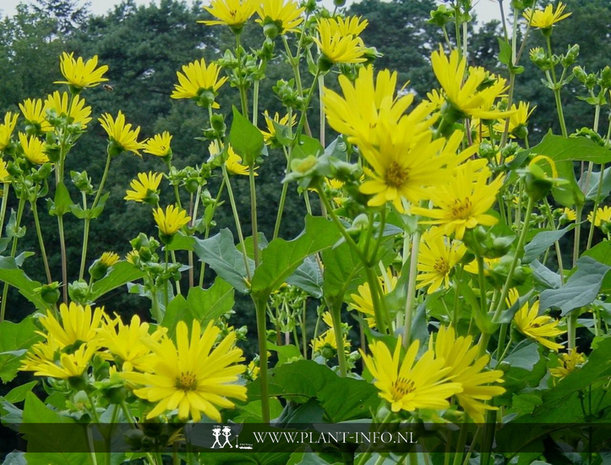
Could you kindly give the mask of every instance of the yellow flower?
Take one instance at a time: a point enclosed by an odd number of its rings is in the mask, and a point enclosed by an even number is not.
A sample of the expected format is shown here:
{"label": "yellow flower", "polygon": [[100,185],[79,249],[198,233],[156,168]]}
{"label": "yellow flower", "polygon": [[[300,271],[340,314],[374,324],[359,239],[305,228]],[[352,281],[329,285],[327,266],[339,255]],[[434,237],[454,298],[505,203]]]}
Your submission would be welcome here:
{"label": "yellow flower", "polygon": [[28,136],[23,133],[19,133],[18,137],[19,137],[20,144],[24,155],[31,163],[36,164],[41,164],[49,162],[49,158],[44,151],[45,145],[44,141],[35,136]]}
{"label": "yellow flower", "polygon": [[62,348],[77,343],[94,343],[101,320],[104,313],[103,308],[97,307],[92,311],[90,305],[84,306],[71,302],[69,306],[64,303],[60,304],[59,310],[61,319],[61,323],[49,312],[40,318],[40,322],[46,331],[46,333],[39,333],[49,340],[53,340]]}
{"label": "yellow flower", "polygon": [[[491,271],[501,262],[501,258],[488,258],[484,257],[484,275],[489,276]],[[467,272],[478,275],[479,271],[477,259],[474,259],[462,268]]]}
{"label": "yellow flower", "polygon": [[437,228],[433,228],[422,234],[420,249],[418,256],[418,274],[417,278],[418,283],[417,288],[429,286],[427,293],[431,294],[441,287],[445,288],[449,287],[449,276],[453,268],[462,258],[466,252],[465,245],[457,241],[452,241],[446,237]]}
{"label": "yellow flower", "polygon": [[161,233],[168,236],[175,234],[180,229],[188,223],[192,219],[187,214],[185,210],[172,205],[166,207],[165,212],[160,206],[153,211],[154,218]]}
{"label": "yellow flower", "polygon": [[[311,341],[311,345],[313,353],[324,353],[324,349],[327,348],[337,351],[337,344],[335,332],[330,312],[325,312],[323,315],[323,322],[330,328]],[[342,331],[344,351],[347,354],[350,350],[350,342],[348,341],[346,331]]]}
{"label": "yellow flower", "polygon": [[140,130],[140,126],[133,129],[131,124],[125,122],[125,117],[123,113],[119,111],[115,120],[109,113],[103,114],[99,121],[110,139],[115,145],[116,147],[112,149],[113,155],[117,155],[123,151],[130,151],[140,156],[139,150],[144,148],[144,144],[137,140]]}
{"label": "yellow flower", "polygon": [[[512,137],[518,135],[521,129],[526,127],[529,118],[536,108],[536,106],[530,109],[530,104],[527,102],[519,102],[517,107],[514,103],[510,109],[513,113],[510,114],[508,119],[509,121],[508,132]],[[504,133],[506,122],[506,120],[500,120],[494,126],[494,130],[500,133]]]}
{"label": "yellow flower", "polygon": [[361,17],[354,16],[350,16],[345,18],[339,16],[334,18],[337,23],[336,29],[339,34],[345,36],[351,35],[355,36],[359,36],[364,29],[368,26],[368,20]]}
{"label": "yellow flower", "polygon": [[570,16],[572,13],[563,14],[566,5],[559,1],[554,12],[553,4],[547,5],[544,10],[537,9],[533,10],[532,8],[526,9],[523,14],[524,17],[529,23],[533,27],[541,29],[549,29],[556,23]]}
{"label": "yellow flower", "polygon": [[35,126],[38,131],[49,132],[53,130],[53,126],[46,120],[46,110],[41,99],[27,99],[18,105],[28,124]]}
{"label": "yellow flower", "polygon": [[209,7],[203,8],[216,18],[216,20],[201,20],[196,22],[208,25],[226,25],[232,28],[235,32],[239,32],[245,23],[255,12],[259,3],[255,0],[212,0]]}
{"label": "yellow flower", "polygon": [[142,371],[154,361],[155,356],[152,352],[151,347],[155,344],[159,343],[166,332],[165,328],[158,327],[153,333],[149,333],[149,324],[145,322],[142,324],[138,315],[133,315],[129,325],[124,325],[121,319],[118,315],[112,320],[108,317],[99,332],[100,344],[108,349],[111,354],[120,360],[121,364],[121,370],[127,372],[135,370]]}
{"label": "yellow flower", "polygon": [[156,194],[162,178],[162,174],[150,172],[148,173],[138,173],[138,179],[133,179],[130,183],[131,190],[127,190],[124,199],[128,201],[143,202],[152,197],[152,194]]}
{"label": "yellow flower", "polygon": [[172,154],[171,145],[172,135],[167,131],[165,131],[161,134],[157,134],[145,142],[144,152],[160,157],[165,157]]}
{"label": "yellow flower", "polygon": [[587,219],[590,223],[594,222],[594,226],[599,227],[604,223],[608,223],[611,222],[611,206],[605,206],[601,208],[597,208],[595,219],[593,211],[589,212]]}
{"label": "yellow flower", "polygon": [[497,408],[486,404],[481,401],[486,401],[505,392],[503,387],[489,384],[494,383],[502,383],[502,370],[483,371],[490,359],[488,354],[478,356],[479,350],[477,345],[472,345],[473,340],[472,336],[456,336],[454,328],[441,326],[434,342],[431,335],[430,348],[434,350],[437,358],[442,359],[445,367],[449,367],[450,371],[445,376],[462,386],[462,391],[456,394],[458,402],[468,415],[477,423],[485,423],[484,414],[486,410],[496,410]]}
{"label": "yellow flower", "polygon": [[0,124],[0,151],[5,149],[10,143],[12,134],[17,122],[18,118],[18,114],[14,114],[11,112],[7,112],[5,115],[3,124]]}
{"label": "yellow flower", "polygon": [[448,398],[463,391],[460,383],[450,382],[447,375],[451,370],[450,366],[445,368],[443,360],[435,359],[433,351],[428,349],[417,362],[416,359],[420,342],[416,339],[410,346],[405,356],[401,357],[401,337],[399,337],[393,355],[382,341],[373,341],[370,345],[371,355],[367,355],[361,350],[364,363],[375,380],[374,385],[378,388],[380,397],[390,402],[392,411],[397,412],[401,410],[413,411],[417,409],[444,409],[449,407]]}
{"label": "yellow flower", "polygon": [[58,359],[61,348],[58,342],[53,339],[50,339],[45,341],[36,343],[30,347],[25,357],[22,361],[20,368],[21,371],[36,371],[40,365],[46,362],[52,362]]}
{"label": "yellow flower", "polygon": [[41,360],[37,362],[30,360],[26,365],[22,365],[22,370],[33,371],[36,376],[46,376],[61,379],[66,379],[80,377],[88,367],[91,359],[96,352],[96,348],[84,343],[72,353],[61,353],[58,363],[52,360]]}
{"label": "yellow flower", "polygon": [[220,87],[226,82],[227,77],[223,77],[219,79],[220,66],[213,62],[207,65],[203,57],[201,60],[192,62],[182,66],[182,72],[176,72],[179,83],[174,85],[174,90],[170,97],[174,99],[194,99],[203,106],[212,105],[212,108],[219,108],[219,106],[214,100]]}
{"label": "yellow flower", "polygon": [[427,92],[427,97],[428,101],[432,104],[435,110],[440,110],[444,104],[445,102],[445,98],[442,93],[438,90],[434,89],[429,92]]}
{"label": "yellow flower", "polygon": [[576,214],[575,210],[565,207],[563,210],[563,216],[564,214],[569,222],[577,220],[576,219]]}
{"label": "yellow flower", "polygon": [[484,89],[480,89],[481,85],[490,78],[487,73],[482,67],[469,67],[468,77],[465,78],[467,67],[466,59],[460,56],[458,50],[454,49],[451,53],[449,60],[441,48],[433,53],[431,58],[433,70],[448,99],[455,108],[464,114],[482,119],[493,119],[507,117],[510,113],[493,109],[495,99],[501,96],[506,89],[505,79],[496,78],[493,83]]}
{"label": "yellow flower", "polygon": [[85,62],[81,56],[75,60],[72,53],[63,52],[60,61],[60,65],[61,73],[67,81],[55,81],[56,84],[67,84],[79,90],[90,87],[94,87],[104,82],[109,80],[103,76],[108,69],[108,65],[103,65],[97,68],[98,60],[97,55]]}
{"label": "yellow flower", "polygon": [[504,176],[500,175],[488,185],[487,180],[490,175],[490,171],[475,161],[469,161],[456,169],[453,177],[443,179],[443,183],[430,192],[430,197],[437,208],[430,209],[418,207],[411,207],[411,213],[434,219],[421,222],[427,224],[439,224],[444,235],[450,235],[454,232],[456,239],[462,239],[466,229],[472,229],[479,224],[488,226],[496,224],[497,218],[486,213],[496,201],[496,195],[503,183]]}
{"label": "yellow flower", "polygon": [[57,117],[66,116],[69,124],[75,124],[84,129],[91,120],[91,106],[85,106],[85,100],[76,95],[68,107],[68,104],[70,97],[67,92],[60,94],[59,90],[55,92],[47,97],[44,108],[45,112],[52,111]]}
{"label": "yellow flower", "polygon": [[7,169],[7,164],[4,160],[0,159],[0,183],[7,183],[11,181],[10,174]]}
{"label": "yellow flower", "polygon": [[[339,82],[343,96],[339,95],[331,89],[325,88],[323,99],[327,120],[330,126],[338,132],[349,136],[349,142],[356,143],[362,141],[366,143],[376,144],[375,136],[379,133],[376,130],[381,115],[390,122],[398,122],[414,99],[414,95],[410,94],[395,96],[397,85],[397,72],[391,72],[385,69],[377,73],[374,83],[373,65],[360,68],[358,76],[353,82],[344,75],[340,75]],[[427,106],[420,106],[410,113],[414,124],[419,124],[423,131],[434,123],[434,119],[427,121],[426,116],[428,116]]]}
{"label": "yellow flower", "polygon": [[291,115],[289,124],[289,116],[288,114],[282,117],[276,112],[272,119],[266,109],[263,115],[265,120],[268,132],[261,130],[264,140],[266,144],[272,144],[277,142],[276,135],[276,126],[283,126],[289,128],[295,127],[296,122],[296,114]]}
{"label": "yellow flower", "polygon": [[381,206],[388,202],[392,203],[399,212],[404,212],[403,200],[416,203],[429,198],[438,187],[447,186],[448,171],[444,167],[448,162],[448,157],[440,155],[446,139],[440,138],[433,140],[431,130],[417,134],[418,126],[413,124],[409,118],[404,118],[398,123],[389,122],[381,117],[376,128],[377,134],[374,138],[379,142],[374,145],[362,141],[359,146],[361,153],[372,169],[366,167],[364,171],[368,178],[359,188],[362,193],[374,196],[367,201],[370,206]]}
{"label": "yellow flower", "polygon": [[364,56],[366,49],[361,38],[352,34],[343,35],[340,28],[344,27],[344,23],[340,24],[337,19],[319,19],[317,28],[319,37],[313,37],[313,41],[317,44],[324,57],[328,62],[329,66],[335,63],[360,63],[367,60]]}
{"label": "yellow flower", "polygon": [[586,361],[584,354],[580,353],[576,350],[572,350],[567,353],[560,354],[559,361],[560,365],[554,368],[550,369],[551,375],[557,378],[562,379],[567,376],[577,368],[584,364]]}
{"label": "yellow flower", "polygon": [[[556,351],[563,346],[553,341],[555,337],[566,332],[558,328],[559,321],[555,320],[547,315],[538,316],[539,306],[539,301],[537,300],[529,307],[528,301],[524,303],[514,316],[514,321],[519,331],[526,336],[538,342],[545,347],[551,350]],[[510,295],[509,299],[512,304],[517,300],[517,294],[514,290]]]}
{"label": "yellow flower", "polygon": [[[228,146],[228,151],[227,149],[228,156],[225,162],[226,169],[231,173],[238,175],[249,175],[250,172],[249,167],[242,164],[242,158],[235,152],[231,146]],[[257,176],[257,172],[253,175]]]}
{"label": "yellow flower", "polygon": [[146,367],[146,373],[123,373],[121,377],[144,387],[133,389],[137,396],[157,404],[148,414],[147,419],[153,418],[166,412],[178,409],[178,417],[183,420],[191,418],[197,423],[203,414],[214,421],[221,422],[220,408],[234,408],[234,403],[228,399],[246,400],[246,387],[236,383],[247,366],[238,363],[243,361],[242,350],[235,347],[236,335],[232,330],[213,350],[213,346],[221,331],[210,322],[202,334],[199,322],[195,320],[192,327],[190,341],[187,326],[182,320],[176,326],[176,345],[169,339],[164,339],[152,348],[156,356]]}
{"label": "yellow flower", "polygon": [[139,252],[135,250],[131,250],[131,251],[127,253],[124,260],[133,265],[136,265],[140,257],[139,256]]}
{"label": "yellow flower", "polygon": [[[356,294],[351,294],[350,297],[352,303],[349,304],[349,308],[356,310],[364,314],[369,327],[375,327],[375,313],[372,295],[369,283],[366,282],[358,286]],[[398,282],[398,278],[392,274],[391,270],[387,269],[385,276],[379,276],[378,278],[383,295],[388,294],[394,290]]]}
{"label": "yellow flower", "polygon": [[297,31],[297,26],[303,22],[302,14],[306,8],[299,6],[297,2],[293,0],[287,0],[286,3],[282,0],[262,0],[257,12],[260,18],[255,21],[265,27],[268,24],[274,24],[278,29],[277,33],[280,34]]}
{"label": "yellow flower", "polygon": [[101,263],[107,267],[110,267],[116,264],[119,260],[119,256],[117,253],[113,252],[104,252],[99,259]]}

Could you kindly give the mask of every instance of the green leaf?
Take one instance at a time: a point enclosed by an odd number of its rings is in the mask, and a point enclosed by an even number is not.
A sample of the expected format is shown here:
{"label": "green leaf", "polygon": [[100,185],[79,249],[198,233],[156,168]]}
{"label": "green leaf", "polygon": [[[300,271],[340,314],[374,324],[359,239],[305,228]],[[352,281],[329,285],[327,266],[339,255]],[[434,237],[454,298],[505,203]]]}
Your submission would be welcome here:
{"label": "green leaf", "polygon": [[322,154],[324,150],[318,139],[313,138],[305,135],[301,135],[292,151],[292,160],[302,159],[312,155],[316,157]]}
{"label": "green leaf", "polygon": [[15,403],[22,402],[25,398],[28,393],[38,384],[38,381],[30,381],[30,382],[20,385],[14,388],[10,391],[4,396],[4,400],[5,400],[14,404]]}
{"label": "green leaf", "polygon": [[504,376],[504,386],[508,392],[518,392],[528,386],[537,386],[546,372],[545,360],[541,358],[538,348],[538,344],[533,343],[529,341],[525,341],[520,344],[505,358],[504,363],[511,364]]}
{"label": "green leaf", "polygon": [[587,251],[583,252],[582,257],[587,256],[592,258],[597,261],[606,265],[611,266],[611,241],[604,240]]}
{"label": "green leaf", "polygon": [[[379,403],[378,390],[369,382],[352,378],[343,378],[339,376],[329,368],[310,360],[302,360],[289,364],[285,364],[270,370],[269,389],[271,396],[281,396],[291,400],[299,400],[315,398],[324,409],[329,421],[334,422],[346,421],[352,419],[368,417],[370,410],[376,407]],[[258,383],[252,383],[249,390],[249,399],[260,394]]]}
{"label": "green leaf", "polygon": [[20,322],[16,323],[6,320],[0,323],[0,354],[0,378],[5,383],[11,381],[17,374],[22,356],[24,355],[28,348],[41,339],[41,336],[36,333],[37,327],[32,316],[28,316]]}
{"label": "green leaf", "polygon": [[54,201],[51,203],[51,207],[49,210],[49,214],[55,216],[62,216],[69,212],[73,203],[67,188],[63,182],[59,182],[57,185],[54,197]]}
{"label": "green leaf", "polygon": [[262,254],[262,260],[259,266],[255,271],[252,282],[252,292],[256,294],[265,295],[280,287],[304,260],[308,256],[333,245],[339,239],[340,234],[335,225],[330,221],[321,217],[306,216],[305,223],[305,229],[295,240],[289,241],[279,238],[272,240]]}
{"label": "green leaf", "polygon": [[231,310],[234,304],[234,288],[230,284],[218,277],[211,287],[205,290],[199,287],[193,287],[189,291],[186,299],[180,295],[174,298],[167,308],[163,319],[162,326],[169,328],[170,335],[173,334],[176,326],[179,321],[184,321],[190,326],[193,320],[198,320],[203,328],[210,321],[218,318]]}
{"label": "green leaf", "polygon": [[110,192],[106,192],[108,193],[103,194],[100,198],[97,205],[92,209],[90,210],[88,214],[89,218],[94,219],[100,216],[103,211],[105,207],[105,204],[110,194]]}
{"label": "green leaf", "polygon": [[21,238],[25,235],[26,231],[26,227],[22,226],[18,227],[16,219],[16,213],[12,208],[11,211],[8,222],[6,226],[6,233],[8,238],[15,238],[13,237]]}
{"label": "green leaf", "polygon": [[[222,278],[229,283],[238,291],[246,294],[249,290],[246,278],[247,274],[243,254],[235,247],[233,236],[230,230],[225,228],[212,237],[204,240],[195,238],[194,250],[200,259],[206,263]],[[254,261],[247,257],[247,262],[250,269],[254,269]]]}
{"label": "green leaf", "polygon": [[560,161],[556,162],[557,176],[567,182],[561,185],[556,185],[552,187],[552,194],[555,200],[562,205],[568,207],[572,207],[575,205],[582,205],[584,202],[584,196],[576,181],[573,166],[573,162],[569,161]]}
{"label": "green leaf", "polygon": [[112,290],[143,277],[144,273],[130,263],[125,261],[121,261],[113,266],[110,271],[105,277],[94,283],[90,296],[92,300],[95,300]]}
{"label": "green leaf", "polygon": [[19,292],[29,301],[35,305],[37,309],[42,310],[46,309],[48,306],[41,297],[39,293],[34,290],[41,286],[41,283],[30,279],[17,265],[14,258],[8,257],[0,257],[0,281],[5,282],[18,289]]}
{"label": "green leaf", "polygon": [[303,358],[303,357],[298,347],[292,344],[283,345],[279,346],[268,341],[268,349],[277,353],[278,359],[276,366],[283,365],[281,364],[291,363],[295,361]]}
{"label": "green leaf", "polygon": [[344,242],[340,246],[324,250],[322,255],[324,266],[324,272],[323,293],[327,298],[343,300],[344,295],[350,290],[356,290],[358,286],[364,282],[366,278],[363,264],[356,252],[351,249],[348,244]]}
{"label": "green leaf", "polygon": [[240,155],[245,165],[251,166],[255,164],[256,159],[260,156],[264,147],[264,139],[262,134],[259,129],[240,113],[234,105],[233,108],[233,119],[229,136],[229,142],[236,153]]}
{"label": "green leaf", "polygon": [[194,237],[185,235],[183,232],[179,231],[173,235],[170,242],[166,247],[170,250],[176,251],[177,250],[182,250],[193,251],[194,243]]}
{"label": "green leaf", "polygon": [[550,307],[555,307],[559,308],[563,316],[572,310],[589,304],[596,299],[604,279],[611,266],[599,262],[590,257],[586,256],[580,258],[577,262],[577,270],[561,288],[544,290],[540,296],[540,309],[544,310]]}
{"label": "green leaf", "polygon": [[562,229],[556,230],[539,232],[524,248],[524,255],[522,261],[524,263],[529,263],[540,256],[542,254],[552,245],[566,234],[566,233],[574,228],[574,224],[572,224]]}
{"label": "green leaf", "polygon": [[586,137],[581,136],[565,138],[548,132],[540,143],[529,150],[532,153],[542,154],[548,156],[556,162],[569,161],[590,161],[597,164],[608,163],[611,161],[611,150],[605,148]]}
{"label": "green leaf", "polygon": [[508,41],[500,37],[496,37],[499,45],[499,50],[498,58],[501,63],[507,66],[512,66],[512,50],[510,45]]}
{"label": "green leaf", "polygon": [[562,284],[560,276],[536,260],[533,260],[530,265],[530,267],[533,273],[533,277],[537,282],[541,284],[547,288],[559,288]]}
{"label": "green leaf", "polygon": [[[249,402],[245,405],[237,407],[238,415],[234,418],[231,419],[237,423],[262,423],[262,412],[261,401],[258,400]],[[281,414],[283,409],[282,405],[279,400],[275,398],[270,398],[270,418],[276,418]]]}
{"label": "green leaf", "polygon": [[316,298],[321,298],[323,294],[322,288],[323,284],[323,278],[320,266],[317,261],[313,256],[308,256],[292,275],[287,278],[286,282],[299,288]]}
{"label": "green leaf", "polygon": [[603,183],[601,189],[600,195],[598,195],[598,191],[600,179],[600,172],[592,172],[588,177],[588,172],[586,171],[579,180],[578,183],[580,187],[585,194],[587,200],[596,200],[598,196],[599,201],[607,197],[611,191],[611,166],[610,168],[605,169],[603,175]]}

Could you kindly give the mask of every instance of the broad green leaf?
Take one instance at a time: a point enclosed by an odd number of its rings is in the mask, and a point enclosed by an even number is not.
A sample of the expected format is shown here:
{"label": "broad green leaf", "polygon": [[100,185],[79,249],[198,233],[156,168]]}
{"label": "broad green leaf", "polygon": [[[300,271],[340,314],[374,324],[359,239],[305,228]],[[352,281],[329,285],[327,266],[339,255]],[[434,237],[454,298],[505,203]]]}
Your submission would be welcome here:
{"label": "broad green leaf", "polygon": [[539,144],[531,148],[530,152],[548,156],[556,162],[567,161],[590,161],[597,164],[607,163],[611,162],[611,150],[605,148],[586,137],[581,136],[565,138],[548,132]]}
{"label": "broad green leaf", "polygon": [[26,227],[17,225],[16,217],[16,213],[12,208],[11,211],[8,222],[5,229],[8,238],[15,238],[13,237],[21,238],[25,236],[26,231]]}
{"label": "broad green leaf", "polygon": [[286,363],[291,363],[300,359],[304,359],[298,347],[292,344],[282,345],[279,346],[268,341],[268,349],[277,353],[278,361],[275,367]]}
{"label": "broad green leaf", "polygon": [[323,293],[327,298],[343,300],[344,294],[350,290],[356,290],[358,286],[366,280],[364,267],[362,262],[356,253],[344,242],[338,247],[326,249],[322,254],[324,266],[324,272]]}
{"label": "broad green leaf", "polygon": [[562,229],[556,230],[539,232],[524,248],[524,255],[522,261],[524,263],[529,263],[540,256],[542,254],[552,245],[561,238],[569,231],[573,229],[575,225],[570,225]]}
{"label": "broad green leaf", "polygon": [[606,265],[611,266],[611,241],[605,240],[596,245],[582,254],[582,257],[587,256],[592,258],[597,261]]}
{"label": "broad green leaf", "polygon": [[24,452],[10,452],[5,458],[2,464],[3,465],[27,465],[26,457]]}
{"label": "broad green leaf", "polygon": [[537,260],[533,260],[530,264],[530,267],[533,273],[533,277],[537,282],[541,284],[547,288],[559,288],[562,284],[560,276],[556,273],[552,271]]}
{"label": "broad green leaf", "polygon": [[574,171],[573,162],[569,161],[556,161],[556,167],[559,178],[568,182],[560,185],[555,185],[552,189],[552,194],[555,200],[562,205],[568,207],[572,207],[575,205],[582,205],[584,202],[584,196],[576,181]]}
{"label": "broad green leaf", "polygon": [[41,286],[41,283],[30,279],[17,265],[15,259],[8,257],[0,257],[0,281],[5,282],[18,289],[18,290],[25,298],[31,302],[40,310],[46,309],[48,305],[44,302],[39,293],[34,290]]}
{"label": "broad green leaf", "polygon": [[[255,400],[236,408],[237,412],[237,416],[231,419],[237,423],[262,423],[262,412],[261,401]],[[270,418],[276,418],[281,414],[283,409],[282,405],[278,399],[274,398],[270,398]]]}
{"label": "broad green leaf", "polygon": [[274,239],[262,253],[262,260],[259,266],[255,271],[252,282],[252,293],[265,295],[280,287],[304,260],[308,256],[333,245],[339,239],[340,235],[336,227],[332,222],[321,217],[306,216],[306,222],[305,229],[296,239],[289,241],[280,238]]}
{"label": "broad green leaf", "polygon": [[540,309],[544,310],[550,307],[560,308],[563,316],[572,310],[589,304],[596,299],[604,279],[611,266],[599,262],[588,256],[580,258],[577,262],[577,270],[561,288],[544,290],[540,296]]}
{"label": "broad green leaf", "polygon": [[73,203],[67,188],[63,182],[59,182],[57,185],[54,197],[54,201],[51,203],[51,207],[49,210],[49,214],[55,216],[62,216],[66,214],[70,209]]}
{"label": "broad green leaf", "polygon": [[171,241],[166,247],[170,250],[182,250],[193,251],[194,243],[194,237],[185,235],[183,232],[179,231],[173,235]]}
{"label": "broad green leaf", "polygon": [[[195,238],[194,250],[200,259],[206,263],[222,278],[233,286],[238,292],[247,293],[249,289],[246,278],[247,274],[243,254],[235,247],[233,236],[230,230],[225,228],[215,235],[207,239],[203,240]],[[254,269],[254,262],[249,257],[246,260],[250,269]]]}
{"label": "broad green leaf", "polygon": [[16,375],[20,365],[20,360],[29,347],[41,339],[41,336],[36,333],[37,327],[32,316],[28,316],[18,323],[14,323],[10,321],[6,320],[0,323],[0,378],[5,383],[11,381]]}
{"label": "broad green leaf", "polygon": [[[336,422],[359,418],[365,418],[369,415],[370,409],[375,408],[379,403],[378,391],[372,384],[366,381],[352,378],[343,378],[339,376],[329,368],[310,360],[304,360],[279,366],[270,371],[269,387],[270,395],[284,397],[288,399],[301,400],[313,398],[317,399],[324,409],[329,421]],[[249,390],[249,399],[260,394],[258,383],[253,383]]]}
{"label": "broad green leaf", "polygon": [[598,193],[600,178],[600,172],[592,172],[589,176],[587,170],[579,180],[578,183],[585,195],[587,200],[596,200],[597,196],[601,200],[607,197],[611,191],[611,166],[603,172],[603,183],[601,187],[600,197]]}
{"label": "broad green leaf", "polygon": [[503,385],[507,389],[508,393],[514,392],[518,392],[527,387],[537,386],[546,372],[546,365],[545,360],[541,358],[538,348],[538,344],[528,341],[523,341],[505,358],[504,363],[510,364],[510,368],[508,369],[503,377],[504,381]]}
{"label": "broad green leaf", "polygon": [[215,320],[232,309],[234,304],[234,288],[230,284],[218,277],[210,288],[204,290],[199,287],[193,287],[189,291],[186,299],[179,295],[172,300],[166,310],[162,325],[168,328],[172,335],[176,326],[179,321],[184,321],[190,326],[193,320],[198,320],[203,328],[212,320]]}
{"label": "broad green leaf", "polygon": [[135,281],[143,277],[144,273],[127,261],[121,261],[113,266],[109,273],[105,277],[94,283],[90,296],[92,300],[95,300],[112,290],[131,282]]}
{"label": "broad green leaf", "polygon": [[28,392],[30,392],[37,383],[38,385],[38,381],[30,381],[30,382],[20,385],[14,388],[5,395],[4,399],[9,402],[14,403],[22,402],[25,398]]}
{"label": "broad green leaf", "polygon": [[233,119],[229,135],[229,142],[234,151],[241,157],[245,165],[254,165],[255,161],[261,154],[264,147],[264,139],[262,134],[259,129],[240,113],[234,105],[233,110]]}
{"label": "broad green leaf", "polygon": [[286,282],[299,288],[316,298],[321,298],[323,294],[322,290],[323,282],[323,278],[321,268],[315,257],[310,256],[305,258],[302,264],[296,269],[294,273],[287,278]]}
{"label": "broad green leaf", "polygon": [[280,416],[275,421],[279,424],[283,425],[298,424],[309,424],[324,423],[324,410],[316,398],[309,398],[305,403],[288,402],[285,406]]}
{"label": "broad green leaf", "polygon": [[292,150],[292,160],[302,159],[312,155],[316,157],[322,154],[324,150],[318,139],[303,135],[301,135]]}

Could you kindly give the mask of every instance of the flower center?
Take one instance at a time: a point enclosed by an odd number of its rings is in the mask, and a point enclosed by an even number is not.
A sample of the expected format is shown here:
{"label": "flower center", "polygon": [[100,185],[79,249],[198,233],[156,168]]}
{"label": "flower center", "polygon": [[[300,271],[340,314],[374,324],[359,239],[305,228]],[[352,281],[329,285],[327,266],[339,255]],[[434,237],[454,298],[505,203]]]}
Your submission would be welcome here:
{"label": "flower center", "polygon": [[403,186],[407,180],[408,174],[408,170],[400,165],[394,160],[387,168],[385,172],[385,180],[387,185],[391,187],[398,188]]}
{"label": "flower center", "polygon": [[472,202],[467,196],[463,199],[455,199],[452,207],[451,208],[452,216],[455,218],[459,218],[463,219],[468,217],[470,215],[472,207]]}
{"label": "flower center", "polygon": [[446,275],[448,272],[450,268],[448,262],[442,257],[438,257],[435,261],[433,268],[441,275]]}
{"label": "flower center", "polygon": [[197,379],[195,374],[190,371],[185,372],[181,372],[179,376],[176,380],[176,388],[184,391],[195,390],[197,386]]}
{"label": "flower center", "polygon": [[401,377],[398,377],[392,384],[391,389],[391,393],[394,400],[398,400],[402,398],[409,393],[414,391],[415,385],[412,380]]}

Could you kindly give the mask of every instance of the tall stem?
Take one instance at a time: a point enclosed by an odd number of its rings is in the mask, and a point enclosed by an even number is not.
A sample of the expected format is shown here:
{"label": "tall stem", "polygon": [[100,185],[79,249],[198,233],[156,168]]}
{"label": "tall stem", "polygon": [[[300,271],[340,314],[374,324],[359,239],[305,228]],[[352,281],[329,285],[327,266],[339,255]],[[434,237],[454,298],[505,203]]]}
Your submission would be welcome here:
{"label": "tall stem", "polygon": [[57,217],[59,233],[60,247],[61,260],[62,276],[62,294],[64,303],[68,304],[68,292],[67,257],[65,239],[65,235],[63,219],[63,215],[59,214]]}
{"label": "tall stem", "polygon": [[347,364],[345,356],[344,345],[343,331],[341,319],[341,302],[338,304],[334,302],[330,307],[337,351],[337,354],[340,376],[345,377],[347,374]]}
{"label": "tall stem", "polygon": [[4,222],[8,203],[8,199],[10,190],[10,183],[3,183],[2,200],[2,204],[0,208],[0,237],[4,227]]}
{"label": "tall stem", "polygon": [[403,341],[404,347],[408,347],[411,337],[411,329],[413,317],[414,307],[417,272],[417,268],[420,240],[420,234],[417,230],[412,237],[412,244],[410,258],[409,273],[407,295],[405,306],[404,340]]}
{"label": "tall stem", "polygon": [[[81,261],[79,271],[79,280],[83,279],[85,270],[87,250],[88,246],[88,241],[90,225],[91,218],[85,218],[84,221],[83,235],[81,257]],[[82,192],[82,196],[83,208],[86,212],[87,208],[87,200],[86,193]]]}
{"label": "tall stem", "polygon": [[[568,137],[568,134],[564,117],[561,99],[560,94],[560,89],[558,86],[555,70],[555,66],[552,64],[550,68],[552,82],[553,84],[553,90],[556,106],[559,121],[563,137]],[[552,62],[552,55],[551,38],[549,34],[546,37],[548,59]]]}
{"label": "tall stem", "polygon": [[225,183],[226,184],[236,228],[242,252],[247,278],[250,283],[251,277],[251,273],[248,261],[248,257],[247,253],[240,220],[235,201],[234,195],[225,165],[223,165],[222,170]]}
{"label": "tall stem", "polygon": [[508,271],[507,277],[503,286],[499,300],[498,299],[493,319],[494,322],[498,321],[506,299],[517,263],[522,252],[526,237],[534,205],[533,197],[530,197],[528,202],[524,221],[513,258]]}
{"label": "tall stem", "polygon": [[255,304],[257,330],[260,367],[259,375],[261,396],[262,419],[263,423],[269,423],[270,419],[269,391],[268,386],[268,367],[267,344],[266,309],[267,295],[252,296]]}
{"label": "tall stem", "polygon": [[35,225],[36,231],[43,261],[46,277],[49,284],[53,282],[51,275],[50,269],[41,229],[37,207],[37,199],[31,200],[31,204]]}
{"label": "tall stem", "polygon": [[[3,287],[3,291],[0,306],[0,322],[4,321],[8,294],[9,284],[5,282]],[[16,217],[15,228],[15,233],[20,227],[23,213],[25,205],[25,198],[20,198],[19,200],[17,213]],[[17,247],[17,243],[19,238],[16,234],[13,238],[11,249],[11,258],[14,258],[16,253]]]}
{"label": "tall stem", "polygon": [[250,200],[251,206],[251,222],[253,242],[253,257],[255,265],[255,269],[259,264],[259,257],[258,234],[257,208],[256,193],[255,177],[254,168],[254,164],[250,166],[249,175]]}

